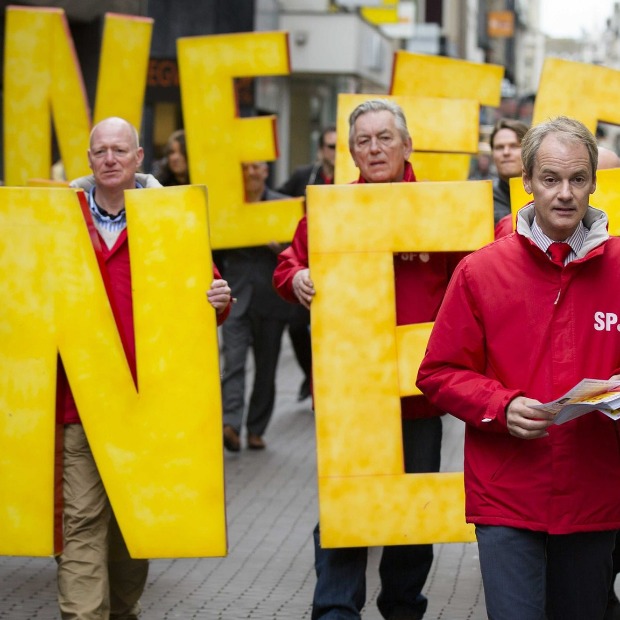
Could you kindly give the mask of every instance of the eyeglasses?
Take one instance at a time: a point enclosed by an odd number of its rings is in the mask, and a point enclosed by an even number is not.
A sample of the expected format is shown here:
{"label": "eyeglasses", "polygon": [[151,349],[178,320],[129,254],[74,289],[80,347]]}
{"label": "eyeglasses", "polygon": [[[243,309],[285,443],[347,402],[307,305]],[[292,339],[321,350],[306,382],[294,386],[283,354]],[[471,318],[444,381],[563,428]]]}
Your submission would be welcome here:
{"label": "eyeglasses", "polygon": [[336,144],[324,144],[324,147],[329,149],[331,150],[335,150],[336,148]]}

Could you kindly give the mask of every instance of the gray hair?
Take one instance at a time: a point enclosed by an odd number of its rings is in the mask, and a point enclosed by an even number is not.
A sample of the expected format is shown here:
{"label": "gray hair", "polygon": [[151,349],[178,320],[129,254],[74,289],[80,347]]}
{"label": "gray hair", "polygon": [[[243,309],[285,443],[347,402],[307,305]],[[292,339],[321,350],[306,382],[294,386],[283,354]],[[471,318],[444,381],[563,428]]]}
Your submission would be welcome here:
{"label": "gray hair", "polygon": [[528,130],[521,143],[521,149],[523,168],[528,176],[532,177],[535,160],[539,149],[543,141],[547,136],[552,134],[562,141],[578,144],[582,144],[587,147],[591,168],[592,178],[595,179],[598,162],[598,146],[595,138],[589,129],[581,121],[564,116],[560,116],[537,125]]}
{"label": "gray hair", "polygon": [[405,116],[401,107],[393,101],[386,99],[372,99],[359,104],[351,113],[349,117],[349,147],[352,148],[354,143],[355,123],[359,117],[367,113],[372,112],[389,111],[394,117],[395,121],[395,125],[402,138],[403,142],[407,142],[410,138]]}

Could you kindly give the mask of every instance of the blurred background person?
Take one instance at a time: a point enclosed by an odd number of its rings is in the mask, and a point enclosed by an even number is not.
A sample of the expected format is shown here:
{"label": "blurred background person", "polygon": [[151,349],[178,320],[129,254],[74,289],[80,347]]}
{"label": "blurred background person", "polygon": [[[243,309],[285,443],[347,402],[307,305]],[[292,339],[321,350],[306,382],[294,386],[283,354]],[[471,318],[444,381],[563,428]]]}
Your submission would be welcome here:
{"label": "blurred background person", "polygon": [[189,177],[186,148],[185,133],[183,129],[179,129],[171,134],[166,145],[164,158],[156,162],[153,167],[153,174],[163,186],[168,186],[185,185],[189,183]]}
{"label": "blurred background person", "polygon": [[[246,407],[246,362],[250,347],[254,357],[254,380],[245,418],[245,425],[247,429],[247,448],[260,451],[265,448],[263,436],[273,413],[276,393],[275,385],[282,335],[290,318],[290,306],[279,297],[272,285],[272,277],[277,261],[277,255],[284,248],[279,243],[273,242],[267,245],[230,249],[220,253],[223,259],[222,270],[237,301],[232,307],[228,320],[222,327],[223,353],[222,395],[223,413],[223,435],[224,447],[231,452],[238,452],[241,447],[241,435]],[[269,172],[266,162],[258,161],[242,164],[246,203],[283,199],[287,197],[268,188],[266,182]]]}
{"label": "blurred background person", "polygon": [[336,127],[332,125],[324,128],[321,132],[319,139],[317,157],[314,163],[296,168],[289,179],[278,189],[279,192],[289,196],[298,197],[305,195],[307,185],[333,184],[335,165],[336,139]]}
{"label": "blurred background person", "polygon": [[479,150],[477,156],[472,159],[472,165],[469,177],[469,180],[495,180],[497,177],[492,160],[491,150],[489,144],[482,142],[479,145]]}
{"label": "blurred background person", "polygon": [[528,129],[527,125],[518,120],[503,118],[496,123],[490,137],[490,144],[492,155],[498,178],[494,181],[493,188],[494,214],[494,222],[496,226],[500,220],[511,213],[509,179],[513,177],[520,177],[522,173],[521,142]]}

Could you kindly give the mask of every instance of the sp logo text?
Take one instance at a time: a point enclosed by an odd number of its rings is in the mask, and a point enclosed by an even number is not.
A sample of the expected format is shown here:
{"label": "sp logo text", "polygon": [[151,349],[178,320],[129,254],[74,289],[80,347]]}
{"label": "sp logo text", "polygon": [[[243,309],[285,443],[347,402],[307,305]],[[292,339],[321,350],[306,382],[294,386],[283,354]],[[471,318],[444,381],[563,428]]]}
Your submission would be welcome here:
{"label": "sp logo text", "polygon": [[605,331],[609,332],[615,329],[616,330],[620,331],[620,326],[618,323],[618,315],[615,313],[595,312],[594,317],[594,329],[597,331]]}

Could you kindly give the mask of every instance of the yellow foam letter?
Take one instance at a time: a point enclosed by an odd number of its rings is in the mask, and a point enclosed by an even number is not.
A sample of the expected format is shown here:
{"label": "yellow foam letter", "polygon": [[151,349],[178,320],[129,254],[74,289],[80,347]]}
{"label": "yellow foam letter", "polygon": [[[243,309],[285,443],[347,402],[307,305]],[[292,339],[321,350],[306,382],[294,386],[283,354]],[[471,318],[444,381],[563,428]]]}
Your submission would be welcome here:
{"label": "yellow foam letter", "polygon": [[328,547],[467,541],[473,540],[473,529],[465,524],[463,482],[461,473],[427,474],[404,474],[400,397],[417,392],[413,384],[432,324],[396,326],[393,253],[472,250],[493,240],[492,187],[490,181],[458,183],[410,183],[308,187],[310,268],[317,292],[312,308],[313,360],[316,415],[321,533],[321,543]]}
{"label": "yellow foam letter", "polygon": [[[30,178],[49,178],[51,167],[51,142],[50,121],[52,117],[63,162],[68,179],[90,173],[85,156],[90,129],[90,113],[81,74],[63,10],[9,7],[6,13],[4,84],[4,155],[6,185],[25,185]],[[109,14],[105,19],[104,40],[97,90],[97,114],[103,115],[95,120],[112,115],[122,116],[139,128],[146,81],[146,64],[148,60],[152,20]]]}
{"label": "yellow foam letter", "polygon": [[[149,18],[106,13],[105,19],[96,94],[94,121],[96,123],[111,116],[118,116],[128,121],[139,131],[141,126],[153,21]],[[78,177],[70,174],[68,178]],[[80,156],[84,157],[83,150]]]}
{"label": "yellow foam letter", "polygon": [[[433,145],[431,132],[442,132],[447,140],[457,141],[462,136],[469,136],[473,127],[479,127],[479,105],[497,106],[500,102],[503,67],[455,59],[399,51],[395,55],[391,94],[459,100],[468,100],[476,103],[476,111],[474,115],[464,101],[456,105],[458,109],[449,111],[436,107],[432,110],[433,120],[421,124],[412,135],[414,142],[413,164],[418,178],[422,180],[466,180],[469,175],[470,156],[456,153],[457,149],[444,149]],[[461,153],[477,153],[477,141],[475,147],[462,150]],[[407,114],[408,124],[415,120]],[[425,133],[430,138],[423,140]]]}
{"label": "yellow foam letter", "polygon": [[[392,100],[402,107],[414,145],[414,153],[410,156],[418,180],[442,181],[447,180],[466,180],[469,169],[469,156],[464,153],[476,153],[478,149],[479,119],[479,103],[473,100],[447,99],[432,97],[394,96],[359,94],[339,94],[338,99],[337,130],[338,139],[336,156],[335,179],[336,184],[349,183],[357,179],[358,172],[350,155],[348,142],[349,128],[348,120],[351,113],[358,105],[369,99],[379,98]],[[434,151],[432,155],[424,151]]]}
{"label": "yellow foam letter", "polygon": [[390,93],[396,95],[411,95],[432,97],[469,99],[477,101],[480,105],[498,106],[500,102],[503,67],[484,63],[476,63],[463,60],[398,51],[395,55],[392,83]]}
{"label": "yellow foam letter", "polygon": [[0,554],[45,555],[52,553],[54,408],[57,350],[61,356],[97,463],[132,557],[181,557],[224,555],[226,547],[220,389],[215,314],[205,297],[212,278],[207,226],[206,192],[202,186],[133,191],[125,193],[130,241],[139,392],[134,385],[75,192],[69,189],[0,188],[0,226],[5,233],[0,237],[0,326],[3,344],[0,360],[0,532]]}
{"label": "yellow foam letter", "polygon": [[284,32],[239,34],[184,38],[178,40],[178,57],[191,182],[207,184],[209,190],[211,242],[214,249],[260,245],[275,241],[290,241],[302,213],[301,201],[296,199],[246,204],[243,191],[242,162],[274,160],[277,156],[274,117],[238,118],[233,79],[239,77],[274,75],[285,75],[289,73],[288,39]]}
{"label": "yellow foam letter", "polygon": [[547,58],[544,64],[533,112],[533,124],[537,124],[551,118],[561,115],[565,115],[580,120],[594,133],[598,121],[614,124],[620,124],[620,110],[617,104],[617,94],[620,89],[620,71],[605,67],[554,58]]}

